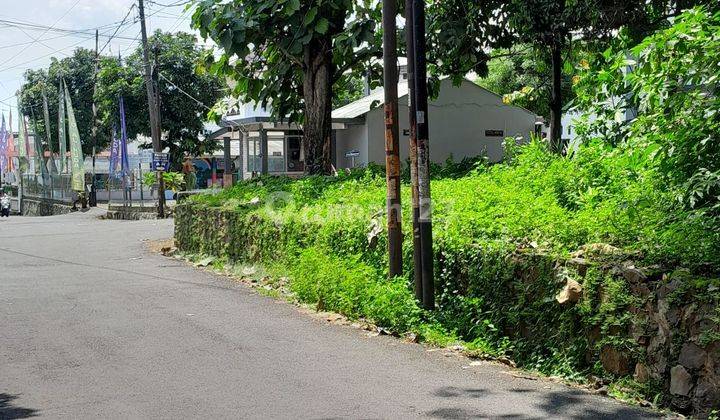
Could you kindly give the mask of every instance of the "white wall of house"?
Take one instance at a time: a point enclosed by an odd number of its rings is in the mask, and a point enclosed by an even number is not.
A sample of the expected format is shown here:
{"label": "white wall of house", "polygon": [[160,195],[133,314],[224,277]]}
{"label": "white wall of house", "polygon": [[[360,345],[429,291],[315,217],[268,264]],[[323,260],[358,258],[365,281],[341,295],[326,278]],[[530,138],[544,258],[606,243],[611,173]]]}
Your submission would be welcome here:
{"label": "white wall of house", "polygon": [[[498,161],[502,159],[504,138],[521,136],[528,140],[535,127],[536,116],[530,111],[503,103],[501,97],[468,81],[464,81],[459,87],[453,86],[450,79],[442,80],[439,97],[429,103],[430,152],[432,161],[442,163],[451,155],[455,160],[486,154],[491,161]],[[356,164],[363,164],[374,162],[383,165],[385,160],[384,122],[383,107],[377,107],[365,114],[365,133],[361,130],[355,129],[347,134],[340,130],[337,136],[337,151],[339,168],[346,168],[350,161],[344,158],[345,152],[354,149],[361,150],[361,157],[365,146],[361,143],[367,139],[367,160],[356,158]],[[400,128],[400,152],[403,163],[408,159],[408,138],[403,132],[409,129],[409,116],[407,96],[400,98],[399,124]],[[502,131],[502,135],[486,135],[486,130]]]}
{"label": "white wall of house", "polygon": [[359,124],[357,125],[350,125],[345,129],[336,131],[336,163],[337,168],[351,168],[353,163],[353,159],[346,157],[346,153],[355,150],[359,151],[359,156],[354,158],[355,165],[360,166],[365,165],[369,161],[368,148],[368,124]]}

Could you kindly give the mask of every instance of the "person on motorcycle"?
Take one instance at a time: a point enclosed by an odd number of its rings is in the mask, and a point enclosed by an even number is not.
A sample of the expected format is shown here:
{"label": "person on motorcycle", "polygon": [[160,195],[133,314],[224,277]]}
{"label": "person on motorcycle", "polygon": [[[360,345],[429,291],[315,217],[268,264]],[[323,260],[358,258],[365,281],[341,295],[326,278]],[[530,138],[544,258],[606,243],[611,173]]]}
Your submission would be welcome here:
{"label": "person on motorcycle", "polygon": [[11,204],[9,195],[7,195],[4,191],[0,191],[0,217],[9,217]]}

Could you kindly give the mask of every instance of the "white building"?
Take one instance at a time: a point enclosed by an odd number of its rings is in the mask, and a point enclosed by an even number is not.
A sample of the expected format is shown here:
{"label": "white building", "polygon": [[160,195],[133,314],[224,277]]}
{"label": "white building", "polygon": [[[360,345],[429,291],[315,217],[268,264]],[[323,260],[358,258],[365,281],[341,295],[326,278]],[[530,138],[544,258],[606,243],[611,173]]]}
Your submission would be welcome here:
{"label": "white building", "polygon": [[[503,142],[506,137],[522,137],[527,140],[536,127],[537,116],[528,110],[503,103],[502,97],[466,80],[456,87],[448,78],[442,81],[438,97],[430,101],[428,113],[431,159],[439,164],[451,157],[456,160],[485,154],[492,161],[500,161],[503,155]],[[300,177],[304,170],[304,154],[302,148],[302,127],[291,123],[275,121],[264,108],[253,112],[254,106],[242,107],[242,112],[225,118],[220,129],[209,135],[219,141],[226,140],[233,151],[238,150],[242,156],[236,163],[235,171],[245,179],[258,173],[281,174]],[[371,162],[383,165],[385,161],[385,136],[383,104],[384,93],[382,88],[373,91],[366,97],[333,111],[332,164],[339,169],[364,166]],[[401,73],[399,87],[399,113],[401,161],[405,162],[408,157],[409,130],[408,89],[405,75]]]}
{"label": "white building", "polygon": [[[536,115],[528,110],[503,103],[502,97],[485,89],[466,79],[458,86],[454,86],[449,78],[441,82],[438,98],[429,101],[428,116],[431,161],[442,163],[450,157],[456,160],[485,154],[490,161],[497,162],[503,158],[503,142],[506,137],[522,137],[527,140],[535,129]],[[339,168],[365,165],[370,162],[381,164],[385,163],[384,92],[380,89],[368,96],[334,111],[332,115],[334,121],[343,122],[344,129],[335,131],[335,162]],[[409,131],[408,84],[401,82],[398,87],[399,95],[400,156],[403,163],[408,157]]]}

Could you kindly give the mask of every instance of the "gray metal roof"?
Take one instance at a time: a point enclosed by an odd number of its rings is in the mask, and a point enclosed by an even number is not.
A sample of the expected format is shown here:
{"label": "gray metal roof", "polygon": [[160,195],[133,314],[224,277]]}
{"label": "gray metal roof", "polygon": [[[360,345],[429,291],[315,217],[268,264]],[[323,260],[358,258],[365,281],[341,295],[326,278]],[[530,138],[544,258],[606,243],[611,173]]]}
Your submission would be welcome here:
{"label": "gray metal roof", "polygon": [[[384,88],[378,88],[369,95],[362,98],[349,104],[332,111],[332,119],[351,119],[359,117],[365,114],[376,107],[382,106],[384,103]],[[398,97],[401,98],[408,94],[408,83],[398,83]]]}

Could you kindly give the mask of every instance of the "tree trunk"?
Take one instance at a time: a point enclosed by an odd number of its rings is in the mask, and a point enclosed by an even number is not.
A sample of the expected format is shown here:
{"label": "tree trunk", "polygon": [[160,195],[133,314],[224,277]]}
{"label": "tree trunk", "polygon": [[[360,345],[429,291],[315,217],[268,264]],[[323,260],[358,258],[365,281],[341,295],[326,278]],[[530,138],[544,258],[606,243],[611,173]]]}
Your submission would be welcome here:
{"label": "tree trunk", "polygon": [[562,99],[561,95],[562,71],[563,62],[562,61],[562,42],[555,41],[551,48],[552,82],[552,91],[550,105],[550,145],[553,151],[557,153],[562,153],[564,146],[562,140],[562,125],[561,121],[562,113]]}
{"label": "tree trunk", "polygon": [[331,149],[331,141],[332,83],[333,72],[331,39],[328,37],[313,41],[305,47],[304,58],[304,73],[303,88],[305,111],[304,134],[303,145],[305,161],[305,173],[310,174],[329,174],[331,161],[330,153]]}

